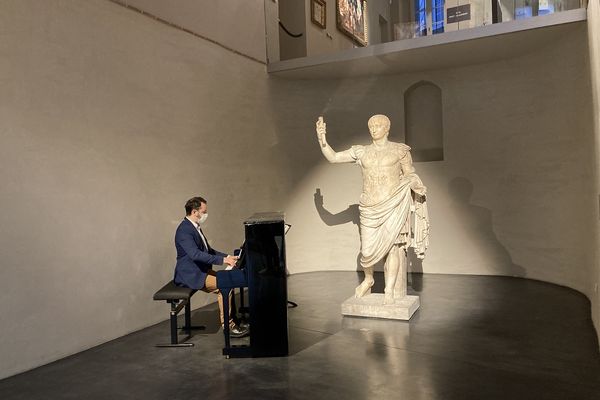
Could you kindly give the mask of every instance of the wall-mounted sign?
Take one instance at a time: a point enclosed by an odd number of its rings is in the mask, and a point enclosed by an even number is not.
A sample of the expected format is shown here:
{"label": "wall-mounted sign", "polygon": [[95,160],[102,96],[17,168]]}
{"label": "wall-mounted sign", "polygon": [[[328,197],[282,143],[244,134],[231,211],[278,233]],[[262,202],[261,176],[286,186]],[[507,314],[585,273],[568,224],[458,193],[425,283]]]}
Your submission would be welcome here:
{"label": "wall-mounted sign", "polygon": [[470,4],[466,4],[455,7],[449,8],[447,10],[447,24],[455,23],[457,22],[469,20],[471,19],[471,15]]}

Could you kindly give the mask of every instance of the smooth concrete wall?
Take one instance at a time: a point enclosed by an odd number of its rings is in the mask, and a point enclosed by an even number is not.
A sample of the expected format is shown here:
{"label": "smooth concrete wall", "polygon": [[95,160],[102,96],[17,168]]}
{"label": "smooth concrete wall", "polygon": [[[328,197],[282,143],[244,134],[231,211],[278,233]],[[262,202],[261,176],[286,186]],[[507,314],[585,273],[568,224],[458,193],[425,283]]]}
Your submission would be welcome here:
{"label": "smooth concrete wall", "polygon": [[[521,58],[449,70],[347,80],[290,81],[267,77],[264,65],[105,0],[83,2],[15,0],[0,2],[0,120],[1,243],[0,300],[0,378],[34,367],[166,319],[166,304],[151,302],[152,293],[172,276],[174,260],[173,233],[183,214],[183,202],[197,193],[208,197],[210,218],[205,229],[214,246],[225,251],[239,245],[243,237],[242,220],[255,211],[283,210],[292,226],[286,241],[289,273],[356,269],[359,246],[356,205],[360,191],[360,169],[353,165],[327,165],[315,141],[314,120],[323,113],[328,124],[330,144],[340,150],[357,143],[369,143],[366,121],[374,113],[386,113],[392,118],[392,140],[403,141],[404,90],[425,79],[442,89],[445,161],[415,165],[428,187],[432,225],[430,250],[424,264],[412,263],[412,271],[523,276],[570,286],[593,298],[591,291],[598,274],[596,254],[597,208],[597,160],[593,121],[599,114],[592,104],[590,75],[598,85],[597,53],[589,61],[586,26]],[[195,307],[214,301],[214,296],[197,294]]]}
{"label": "smooth concrete wall", "polygon": [[267,57],[267,63],[280,61],[281,59],[280,55],[279,32],[280,29],[279,24],[279,4],[271,0],[265,0],[264,6],[265,16],[265,37]]}
{"label": "smooth concrete wall", "polygon": [[[208,198],[210,215],[205,230],[213,246],[228,252],[243,241],[243,220],[254,212],[284,209],[281,200],[287,191],[286,165],[273,149],[281,140],[264,101],[268,90],[265,66],[106,0],[68,1],[9,0],[0,2],[0,200],[0,322],[0,378],[44,364],[166,319],[169,305],[152,301],[152,294],[172,277],[175,258],[173,234],[184,215],[184,201],[197,194]],[[200,293],[193,297],[195,307],[215,301],[215,296]]]}
{"label": "smooth concrete wall", "polygon": [[222,45],[264,62],[266,61],[265,18],[264,1],[272,2],[273,0],[182,0],[178,0],[174,3],[169,1],[157,0],[110,0],[132,6],[203,36]]}
{"label": "smooth concrete wall", "polygon": [[[326,269],[335,270],[357,269],[359,245],[357,204],[361,188],[360,168],[354,165],[330,165],[321,156],[314,133],[314,121],[322,113],[327,123],[329,141],[336,150],[345,150],[353,144],[368,143],[367,118],[376,113],[388,114],[392,122],[391,140],[404,141],[404,91],[419,81],[430,81],[442,89],[444,132],[444,162],[416,163],[417,171],[429,189],[429,208],[431,220],[431,246],[424,263],[413,262],[412,270],[436,273],[489,274],[520,276],[562,284],[591,295],[590,274],[596,262],[594,257],[596,220],[597,200],[594,188],[594,141],[586,24],[581,24],[572,33],[523,57],[457,69],[337,81],[290,81],[281,83],[285,88],[272,101],[279,127],[289,135],[290,164],[295,165],[295,181],[286,206],[288,220],[293,226],[288,236],[288,267],[292,273]],[[323,196],[323,207],[318,192]]]}
{"label": "smooth concrete wall", "polygon": [[393,32],[393,23],[391,15],[391,5],[389,0],[377,0],[375,1],[369,1],[367,8],[368,8],[367,13],[368,40],[369,44],[377,44],[387,42],[382,38],[382,34],[380,24],[380,16],[387,21],[387,41],[394,41]]}
{"label": "smooth concrete wall", "polygon": [[[336,0],[324,0],[326,4],[326,26],[325,30],[311,21],[311,0],[304,0],[304,12],[305,18],[301,21],[306,25],[304,30],[298,28],[298,23],[302,16],[298,16],[298,2],[294,0],[280,0],[280,19],[291,31],[304,33],[304,37],[293,39],[281,32],[277,38],[268,34],[268,48],[272,47],[274,42],[279,38],[281,45],[281,60],[307,56],[313,56],[333,53],[362,46],[357,44],[337,27]],[[381,43],[381,37],[379,23],[379,15],[383,16],[389,23],[389,38],[393,41],[393,24],[389,0],[373,0],[368,2],[368,23],[369,31],[368,36],[369,44],[376,44]],[[270,0],[265,0],[266,10],[271,10]],[[273,56],[269,55],[269,60],[273,62],[280,61]],[[269,20],[272,20],[272,13],[268,12]],[[285,12],[281,12],[282,8]]]}
{"label": "smooth concrete wall", "polygon": [[[600,0],[591,0],[588,5],[588,34],[590,57],[590,65],[593,96],[593,117],[595,133],[595,153],[596,151],[595,185],[590,186],[595,189],[594,195],[597,196],[597,204],[596,213],[592,213],[596,226],[596,246],[593,248],[596,262],[594,271],[591,277],[591,281],[595,283],[600,282]],[[598,293],[598,287],[596,283],[591,297],[594,322],[598,333],[600,333],[600,297]]]}
{"label": "smooth concrete wall", "polygon": [[303,57],[307,56],[307,47],[306,24],[307,15],[305,11],[303,2],[295,0],[278,0],[279,9],[278,28],[278,39],[280,46],[279,50],[281,60],[284,60]]}
{"label": "smooth concrete wall", "polygon": [[307,56],[313,56],[323,54],[334,53],[343,50],[350,49],[356,46],[351,38],[337,28],[336,5],[336,0],[325,0],[326,6],[326,28],[324,29],[318,26],[311,21],[311,0],[305,0],[306,28],[306,36]]}

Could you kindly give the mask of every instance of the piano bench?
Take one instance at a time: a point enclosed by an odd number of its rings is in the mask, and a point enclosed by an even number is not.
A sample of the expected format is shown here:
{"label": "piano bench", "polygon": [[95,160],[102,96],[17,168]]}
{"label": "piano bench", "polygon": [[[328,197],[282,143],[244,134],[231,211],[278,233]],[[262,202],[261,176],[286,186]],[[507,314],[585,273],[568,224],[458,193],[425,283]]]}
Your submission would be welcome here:
{"label": "piano bench", "polygon": [[205,326],[191,326],[191,309],[190,300],[196,290],[184,287],[178,286],[172,281],[170,281],[154,294],[153,299],[158,301],[163,300],[171,305],[170,316],[170,321],[171,343],[156,344],[157,347],[191,347],[195,344],[186,342],[178,343],[177,320],[177,316],[182,309],[185,308],[185,324],[181,329],[188,333],[188,340],[192,329],[205,329]]}

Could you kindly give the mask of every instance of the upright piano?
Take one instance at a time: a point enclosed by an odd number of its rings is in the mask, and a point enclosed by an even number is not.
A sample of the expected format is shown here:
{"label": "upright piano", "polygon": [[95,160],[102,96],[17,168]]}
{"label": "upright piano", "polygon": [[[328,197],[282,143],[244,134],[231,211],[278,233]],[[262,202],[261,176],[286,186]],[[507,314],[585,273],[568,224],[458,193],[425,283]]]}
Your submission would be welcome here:
{"label": "upright piano", "polygon": [[[232,289],[247,287],[248,293],[250,332],[250,346],[231,346],[228,323],[224,327],[225,343],[222,354],[228,357],[271,357],[288,355],[287,287],[285,247],[285,225],[282,213],[256,213],[244,221],[245,231],[245,239],[240,259],[236,268],[217,272],[217,285],[225,300]],[[228,315],[228,302],[224,301],[224,314]]]}

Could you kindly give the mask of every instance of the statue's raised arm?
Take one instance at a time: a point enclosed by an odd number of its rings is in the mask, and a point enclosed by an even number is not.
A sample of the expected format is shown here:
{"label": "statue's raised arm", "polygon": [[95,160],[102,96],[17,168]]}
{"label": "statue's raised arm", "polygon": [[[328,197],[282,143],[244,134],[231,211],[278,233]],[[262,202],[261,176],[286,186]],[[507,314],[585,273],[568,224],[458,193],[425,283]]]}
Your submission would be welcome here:
{"label": "statue's raised arm", "polygon": [[331,148],[327,142],[326,137],[326,124],[324,121],[323,116],[320,116],[316,123],[316,128],[317,138],[320,145],[321,150],[326,159],[331,163],[340,163],[353,162],[355,161],[349,150],[341,152],[336,152]]}

